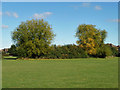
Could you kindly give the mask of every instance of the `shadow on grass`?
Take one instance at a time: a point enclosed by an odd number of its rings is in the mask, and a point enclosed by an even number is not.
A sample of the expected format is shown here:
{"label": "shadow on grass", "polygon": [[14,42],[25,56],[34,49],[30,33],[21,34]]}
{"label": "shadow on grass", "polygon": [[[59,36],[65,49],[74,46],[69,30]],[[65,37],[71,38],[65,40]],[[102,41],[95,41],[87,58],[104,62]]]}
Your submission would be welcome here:
{"label": "shadow on grass", "polygon": [[18,58],[4,58],[4,60],[16,60]]}

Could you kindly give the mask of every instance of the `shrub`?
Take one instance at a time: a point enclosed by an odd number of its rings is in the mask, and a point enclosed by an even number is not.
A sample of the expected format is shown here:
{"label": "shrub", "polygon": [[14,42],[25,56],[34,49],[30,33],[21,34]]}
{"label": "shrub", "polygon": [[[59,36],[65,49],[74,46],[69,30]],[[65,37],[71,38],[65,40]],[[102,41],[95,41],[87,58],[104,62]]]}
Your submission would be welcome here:
{"label": "shrub", "polygon": [[17,52],[16,47],[15,45],[11,45],[10,49],[8,49],[8,52],[10,55],[17,56]]}
{"label": "shrub", "polygon": [[112,52],[110,47],[106,45],[103,46],[98,48],[97,51],[96,57],[103,58],[107,57],[108,56],[112,56]]}
{"label": "shrub", "polygon": [[67,45],[63,46],[52,46],[51,50],[50,48],[48,55],[47,53],[45,57],[48,58],[60,58],[58,59],[62,58],[60,59],[73,58],[83,58],[88,57],[88,55],[83,49],[78,46],[74,45]]}
{"label": "shrub", "polygon": [[119,52],[118,51],[115,47],[111,47],[113,57],[114,56],[118,56]]}
{"label": "shrub", "polygon": [[9,53],[5,53],[3,50],[2,55],[3,56],[9,56]]}

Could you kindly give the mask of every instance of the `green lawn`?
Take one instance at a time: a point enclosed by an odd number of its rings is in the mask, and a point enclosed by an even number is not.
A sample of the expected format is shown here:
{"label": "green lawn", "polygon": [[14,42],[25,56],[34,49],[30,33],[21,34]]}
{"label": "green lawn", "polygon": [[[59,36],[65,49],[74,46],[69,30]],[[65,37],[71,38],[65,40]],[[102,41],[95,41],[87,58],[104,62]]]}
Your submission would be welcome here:
{"label": "green lawn", "polygon": [[2,68],[3,71],[2,76],[2,83],[3,88],[117,88],[118,86],[118,58],[109,58],[105,59],[95,58],[83,58],[83,59],[57,60],[14,60],[16,59],[3,60],[2,65],[3,63]]}

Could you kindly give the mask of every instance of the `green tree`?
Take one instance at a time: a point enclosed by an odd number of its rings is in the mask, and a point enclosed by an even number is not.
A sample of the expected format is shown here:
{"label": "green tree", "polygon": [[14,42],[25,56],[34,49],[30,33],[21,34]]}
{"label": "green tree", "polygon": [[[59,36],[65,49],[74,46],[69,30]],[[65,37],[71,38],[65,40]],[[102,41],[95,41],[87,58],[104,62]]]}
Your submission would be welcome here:
{"label": "green tree", "polygon": [[8,49],[8,52],[10,55],[17,56],[17,52],[16,47],[15,45],[11,45],[10,49]]}
{"label": "green tree", "polygon": [[33,57],[31,58],[39,57],[46,54],[50,44],[51,44],[51,42],[53,39],[55,35],[52,30],[51,26],[47,23],[49,22],[47,22],[42,19],[41,20],[39,19],[40,20],[36,19],[37,20],[31,19],[33,20],[27,20],[26,22],[22,22],[14,31],[12,34],[12,38],[16,44],[17,48],[17,49],[20,53],[20,56],[25,57],[31,57],[29,58]]}
{"label": "green tree", "polygon": [[79,46],[85,50],[88,54],[92,55],[96,55],[97,51],[98,48],[104,45],[104,41],[106,37],[107,32],[104,30],[98,30],[95,25],[91,25],[81,24],[83,25],[79,25],[77,29],[76,35],[77,39],[78,37],[77,44],[79,44]]}

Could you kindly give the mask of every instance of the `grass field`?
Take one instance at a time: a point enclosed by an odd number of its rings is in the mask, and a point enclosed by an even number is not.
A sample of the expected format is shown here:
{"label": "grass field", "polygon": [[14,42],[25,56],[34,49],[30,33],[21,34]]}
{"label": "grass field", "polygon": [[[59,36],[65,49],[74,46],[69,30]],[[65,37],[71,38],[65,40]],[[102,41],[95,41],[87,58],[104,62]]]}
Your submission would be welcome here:
{"label": "grass field", "polygon": [[8,60],[3,60],[2,65],[3,63],[2,68],[3,71],[2,76],[2,83],[3,88],[117,88],[118,86],[118,58],[109,58],[105,59],[95,58],[83,58],[81,59],[62,60],[16,60],[12,59]]}

